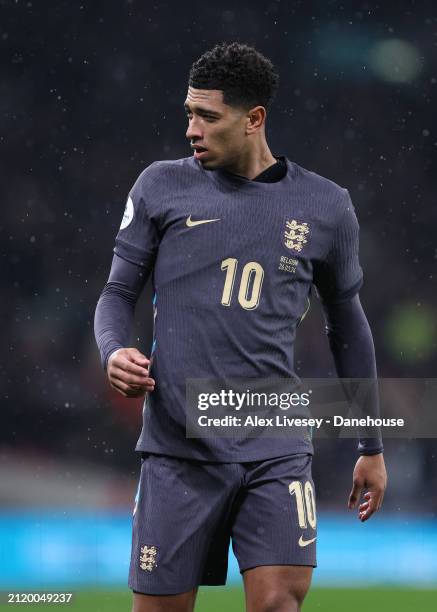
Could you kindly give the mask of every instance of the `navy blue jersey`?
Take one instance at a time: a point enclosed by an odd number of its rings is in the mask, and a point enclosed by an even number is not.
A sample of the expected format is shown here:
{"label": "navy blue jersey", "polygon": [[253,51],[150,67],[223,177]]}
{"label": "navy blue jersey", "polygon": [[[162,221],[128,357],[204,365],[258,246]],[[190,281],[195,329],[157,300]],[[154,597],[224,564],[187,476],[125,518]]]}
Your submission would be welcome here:
{"label": "navy blue jersey", "polygon": [[313,452],[309,437],[282,439],[255,438],[225,439],[187,439],[185,433],[185,393],[187,378],[228,378],[293,377],[293,349],[297,326],[308,308],[311,286],[315,285],[322,300],[330,304],[347,300],[357,293],[362,283],[362,272],[358,258],[358,224],[348,192],[333,182],[286,160],[287,172],[283,179],[272,183],[253,181],[221,170],[207,171],[192,157],[178,160],[155,162],[142,172],[130,193],[114,251],[117,255],[142,267],[153,276],[155,313],[152,375],[156,382],[155,391],[146,397],[143,413],[143,428],[136,450],[204,460],[238,462],[259,460],[301,452]]}

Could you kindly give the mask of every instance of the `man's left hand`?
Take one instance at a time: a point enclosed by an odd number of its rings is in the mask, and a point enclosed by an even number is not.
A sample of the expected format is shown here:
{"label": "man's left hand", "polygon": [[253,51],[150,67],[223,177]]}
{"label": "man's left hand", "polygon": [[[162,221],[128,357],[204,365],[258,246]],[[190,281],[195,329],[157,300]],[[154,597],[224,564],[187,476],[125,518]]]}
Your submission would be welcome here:
{"label": "man's left hand", "polygon": [[363,522],[369,519],[381,507],[387,483],[387,476],[383,454],[381,453],[376,455],[360,456],[356,463],[353,474],[353,485],[348,502],[348,508],[351,509],[355,507],[357,502],[360,500],[363,489],[368,489],[364,495],[365,501],[359,505],[358,518]]}

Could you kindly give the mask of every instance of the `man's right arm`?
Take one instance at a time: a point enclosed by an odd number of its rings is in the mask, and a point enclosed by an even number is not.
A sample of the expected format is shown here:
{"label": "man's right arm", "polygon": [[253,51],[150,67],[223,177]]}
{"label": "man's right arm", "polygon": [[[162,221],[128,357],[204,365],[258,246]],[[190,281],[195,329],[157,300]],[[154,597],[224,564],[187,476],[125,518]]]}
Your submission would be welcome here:
{"label": "man's right arm", "polygon": [[114,254],[110,275],[98,302],[95,314],[95,335],[103,366],[107,373],[111,386],[125,396],[136,397],[153,390],[154,382],[149,376],[150,361],[134,347],[128,348],[134,319],[135,305],[147,279],[154,266],[160,242],[158,200],[154,189],[161,176],[159,163],[153,163],[144,170],[136,181],[128,196],[120,228],[115,240]]}
{"label": "man's right arm", "polygon": [[126,397],[138,397],[154,390],[154,380],[149,377],[149,360],[136,348],[127,348],[134,320],[135,306],[145,284],[147,277],[144,267],[128,261],[115,254],[113,260],[109,277],[99,299],[95,312],[94,327],[95,337],[99,350],[102,364],[107,373],[111,386]]}

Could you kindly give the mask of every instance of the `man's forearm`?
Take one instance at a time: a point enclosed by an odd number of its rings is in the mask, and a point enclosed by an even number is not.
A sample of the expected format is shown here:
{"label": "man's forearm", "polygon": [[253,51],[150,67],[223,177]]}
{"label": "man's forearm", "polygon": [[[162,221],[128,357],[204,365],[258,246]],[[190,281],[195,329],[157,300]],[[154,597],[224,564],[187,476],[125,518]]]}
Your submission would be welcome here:
{"label": "man's forearm", "polygon": [[129,296],[125,288],[120,286],[116,283],[108,283],[105,286],[100,297],[95,311],[94,328],[95,337],[100,353],[102,366],[106,370],[108,360],[111,354],[117,349],[127,347],[129,342],[130,334],[134,320],[135,304],[136,300],[132,302],[132,296]]}
{"label": "man's forearm", "polygon": [[[375,384],[370,386],[370,392],[365,399],[365,405],[359,407],[366,413],[375,417],[379,416],[379,401],[377,385],[377,374],[374,345],[371,330],[357,294],[353,298],[339,304],[323,305],[326,322],[326,328],[330,346],[334,359],[338,376],[345,379],[358,378],[374,380]],[[374,438],[360,438],[358,448],[361,454],[375,454],[383,451],[381,436]]]}
{"label": "man's forearm", "polygon": [[113,260],[109,279],[102,292],[96,307],[94,322],[95,337],[100,353],[102,365],[106,371],[109,356],[117,349],[127,347],[129,343],[131,331],[133,326],[136,303],[145,283],[146,277],[144,270],[140,267],[125,260],[115,255]]}

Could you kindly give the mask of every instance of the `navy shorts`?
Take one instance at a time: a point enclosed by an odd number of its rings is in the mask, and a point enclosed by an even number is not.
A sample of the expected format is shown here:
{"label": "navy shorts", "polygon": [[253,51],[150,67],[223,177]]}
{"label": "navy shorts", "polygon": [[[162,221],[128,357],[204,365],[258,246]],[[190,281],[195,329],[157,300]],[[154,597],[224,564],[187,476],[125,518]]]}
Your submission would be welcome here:
{"label": "navy shorts", "polygon": [[314,486],[311,475],[312,454],[299,454],[248,463],[208,463],[161,455],[143,453],[140,477],[133,518],[132,547],[128,585],[135,592],[154,595],[171,595],[189,591],[200,585],[222,585],[226,583],[230,539],[241,571],[263,565],[297,565],[316,566],[316,520]]}

